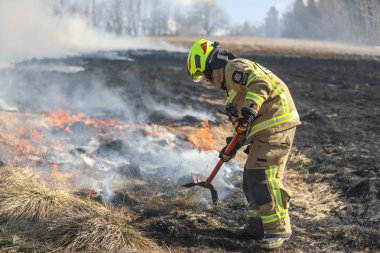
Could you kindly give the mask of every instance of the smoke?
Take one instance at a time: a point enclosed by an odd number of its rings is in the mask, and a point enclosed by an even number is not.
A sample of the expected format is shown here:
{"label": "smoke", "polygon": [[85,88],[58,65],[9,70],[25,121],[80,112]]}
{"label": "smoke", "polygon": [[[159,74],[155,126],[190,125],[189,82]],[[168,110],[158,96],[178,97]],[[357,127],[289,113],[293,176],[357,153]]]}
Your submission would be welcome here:
{"label": "smoke", "polygon": [[[167,119],[180,121],[189,116],[197,119],[201,122],[204,117],[212,122],[216,118],[209,111],[196,109],[191,105],[179,102],[184,99],[178,94],[172,94],[166,89],[153,90],[150,80],[144,80],[134,71],[121,71],[117,73],[108,70],[103,60],[130,69],[139,68],[132,55],[124,53],[110,52],[104,53],[63,59],[52,59],[28,61],[16,64],[13,68],[0,70],[0,78],[1,86],[0,95],[7,103],[0,101],[2,110],[26,112],[35,116],[32,122],[21,122],[27,127],[41,132],[44,142],[37,147],[47,152],[36,165],[30,158],[17,163],[20,165],[36,167],[49,172],[55,165],[62,175],[71,174],[75,183],[82,187],[94,189],[107,201],[112,200],[114,187],[122,180],[131,176],[129,172],[134,165],[144,175],[149,175],[168,184],[179,186],[192,180],[191,174],[198,174],[206,178],[218,160],[216,151],[201,151],[195,148],[181,135],[177,136],[158,124],[161,120],[151,116],[164,112],[171,117]],[[222,198],[234,187],[229,181],[228,171],[233,173],[240,169],[236,163],[228,163],[214,181]],[[60,128],[46,120],[40,121],[56,111],[67,111],[72,117],[84,114],[79,120],[66,124],[71,129]],[[87,125],[84,121],[105,121],[111,118],[118,121],[119,127],[113,127],[111,121],[108,126]],[[179,101],[168,99],[172,95],[179,97]],[[6,161],[13,161],[13,157],[7,156]],[[161,85],[158,81],[154,84],[159,87]],[[114,56],[115,60],[110,59],[110,55]],[[58,149],[51,147],[64,147]]]}
{"label": "smoke", "polygon": [[46,0],[1,0],[0,5],[0,68],[9,66],[19,61],[32,58],[61,57],[86,53],[93,51],[106,50],[147,49],[158,49],[172,51],[181,51],[181,48],[159,41],[154,42],[142,37],[137,38],[125,37],[117,37],[104,33],[95,30],[79,17],[69,16],[57,16],[53,15],[52,6],[52,1]]}
{"label": "smoke", "polygon": [[[197,150],[181,137],[170,133],[166,128],[152,123],[152,116],[164,111],[173,120],[180,120],[184,117],[206,118],[212,121],[216,118],[209,112],[181,104],[181,98],[173,101],[164,98],[173,95],[164,90],[146,96],[147,90],[152,90],[151,84],[141,79],[134,67],[134,60],[127,50],[144,49],[155,49],[177,51],[182,49],[160,42],[153,42],[143,38],[118,38],[95,31],[88,26],[84,20],[74,17],[57,17],[52,14],[50,1],[36,0],[2,0],[0,4],[0,100],[0,110],[25,113],[37,116],[28,122],[26,117],[19,130],[28,127],[44,137],[37,146],[44,153],[37,159],[34,154],[25,157],[24,161],[20,161],[6,152],[0,155],[9,162],[15,162],[19,165],[37,167],[48,172],[54,167],[56,174],[66,177],[66,173],[70,174],[78,185],[98,190],[104,199],[109,201],[112,197],[114,186],[118,180],[125,178],[132,166],[137,166],[139,171],[173,184],[192,179],[190,174],[201,174],[205,179],[218,160],[216,151],[205,152]],[[69,124],[70,129],[61,129],[42,120],[55,111],[65,111],[84,120],[97,120],[102,122],[111,118],[120,123],[119,127],[88,125],[80,121]],[[121,66],[125,65],[134,71],[111,72],[101,65],[96,65],[98,60],[102,64],[104,60],[116,62]],[[215,180],[218,188],[228,190],[220,192],[222,198],[233,185],[228,182],[229,175],[219,175]],[[235,171],[240,168],[234,163],[226,165],[227,171]],[[22,133],[19,137],[29,138],[30,130]]]}

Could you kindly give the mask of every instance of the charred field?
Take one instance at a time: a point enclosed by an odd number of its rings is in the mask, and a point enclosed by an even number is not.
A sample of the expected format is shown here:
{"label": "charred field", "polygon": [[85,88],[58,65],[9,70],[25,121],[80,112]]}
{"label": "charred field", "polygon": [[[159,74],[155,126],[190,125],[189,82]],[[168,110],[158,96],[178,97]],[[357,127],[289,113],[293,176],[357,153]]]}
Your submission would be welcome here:
{"label": "charred field", "polygon": [[[191,180],[191,174],[196,172],[206,177],[217,160],[217,151],[224,146],[224,140],[232,129],[226,118],[216,112],[224,107],[223,91],[204,84],[193,84],[187,76],[185,68],[186,55],[182,53],[140,50],[134,51],[106,52],[62,59],[32,60],[18,64],[11,69],[0,70],[5,89],[5,102],[0,103],[0,151],[2,179],[9,172],[9,165],[32,168],[22,174],[24,178],[33,172],[49,184],[46,189],[65,191],[61,201],[68,199],[95,218],[81,216],[58,201],[50,215],[47,207],[43,216],[27,216],[25,212],[12,217],[9,210],[0,209],[0,250],[12,252],[49,252],[53,248],[63,251],[180,252],[260,252],[255,242],[238,240],[232,232],[233,228],[244,224],[246,204],[241,185],[242,170],[245,154],[238,155],[236,162],[221,170],[215,185],[222,195],[217,208],[211,208],[209,191],[201,189],[184,189],[180,185]],[[283,79],[290,89],[301,117],[302,125],[298,127],[285,181],[293,192],[290,211],[294,235],[278,252],[380,252],[380,165],[379,161],[380,117],[379,97],[380,89],[380,62],[372,59],[346,59],[243,55],[270,69]],[[67,241],[55,239],[64,234],[64,222],[73,221],[91,221],[98,230],[106,229],[112,235],[116,234],[120,240],[94,239],[90,242],[78,239],[79,232],[65,237]],[[13,199],[8,194],[0,194],[1,205]],[[26,222],[33,232],[18,226]],[[6,189],[11,184],[0,182]],[[42,234],[46,226],[48,233]],[[70,218],[73,212],[78,215]]]}

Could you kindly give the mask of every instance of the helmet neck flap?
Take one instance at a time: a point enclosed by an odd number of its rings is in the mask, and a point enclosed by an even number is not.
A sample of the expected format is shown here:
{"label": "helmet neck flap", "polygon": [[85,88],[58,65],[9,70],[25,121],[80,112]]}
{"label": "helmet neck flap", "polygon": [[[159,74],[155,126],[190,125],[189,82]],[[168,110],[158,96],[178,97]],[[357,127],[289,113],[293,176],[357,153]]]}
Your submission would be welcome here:
{"label": "helmet neck flap", "polygon": [[210,55],[206,64],[206,68],[204,72],[205,77],[209,80],[212,81],[212,70],[217,69],[224,68],[228,61],[231,60],[238,58],[235,54],[220,47],[218,42],[214,42],[214,45],[213,43],[214,48]]}

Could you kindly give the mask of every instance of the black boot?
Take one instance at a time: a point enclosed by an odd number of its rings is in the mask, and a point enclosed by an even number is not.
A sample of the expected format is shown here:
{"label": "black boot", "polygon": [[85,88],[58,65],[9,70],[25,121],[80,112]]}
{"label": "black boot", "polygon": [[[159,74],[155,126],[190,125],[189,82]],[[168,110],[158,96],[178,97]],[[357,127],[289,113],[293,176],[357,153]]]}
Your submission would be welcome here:
{"label": "black boot", "polygon": [[247,224],[243,227],[237,228],[234,232],[237,237],[241,239],[252,239],[258,241],[263,239],[264,235],[263,226],[261,218],[250,218],[247,220]]}

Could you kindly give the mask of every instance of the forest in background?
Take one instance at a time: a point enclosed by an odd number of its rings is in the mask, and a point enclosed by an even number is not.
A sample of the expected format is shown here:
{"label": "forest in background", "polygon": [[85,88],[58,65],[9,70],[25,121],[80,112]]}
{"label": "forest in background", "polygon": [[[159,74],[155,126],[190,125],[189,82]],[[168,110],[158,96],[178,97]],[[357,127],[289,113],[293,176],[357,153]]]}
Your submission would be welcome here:
{"label": "forest in background", "polygon": [[53,8],[56,15],[78,15],[86,18],[90,24],[100,30],[115,34],[119,36],[124,35],[134,36],[143,35],[147,36],[168,35],[215,35],[246,36],[326,40],[378,45],[380,41],[380,0],[295,0],[293,6],[282,16],[274,5],[268,12],[264,22],[259,24],[248,21],[241,24],[230,24],[228,14],[218,0],[198,0],[189,5],[183,6],[170,0],[111,0],[107,1],[97,0],[84,1],[74,0],[55,0]]}

